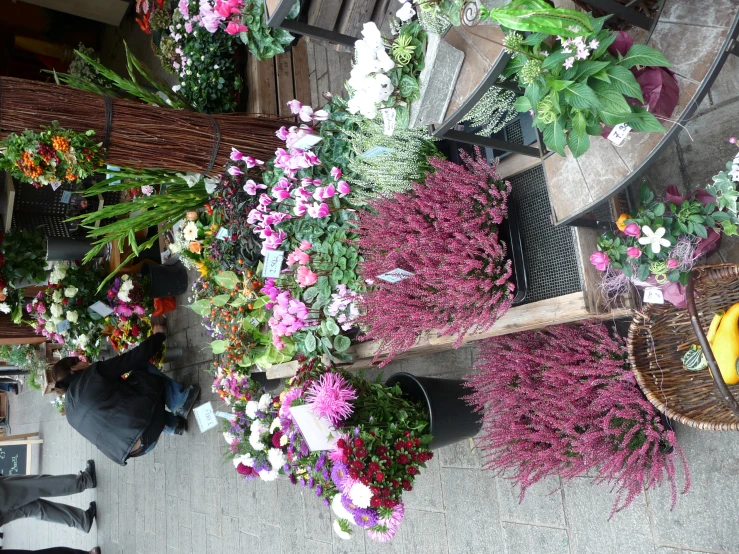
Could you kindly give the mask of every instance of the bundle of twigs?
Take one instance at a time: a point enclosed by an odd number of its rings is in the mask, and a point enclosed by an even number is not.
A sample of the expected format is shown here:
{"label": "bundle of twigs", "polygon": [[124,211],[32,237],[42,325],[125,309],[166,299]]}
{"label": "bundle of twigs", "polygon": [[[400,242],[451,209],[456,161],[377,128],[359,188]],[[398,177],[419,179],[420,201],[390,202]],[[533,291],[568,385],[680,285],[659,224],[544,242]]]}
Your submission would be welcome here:
{"label": "bundle of twigs", "polygon": [[[2,77],[0,81],[0,140],[12,132],[21,132],[26,129],[38,131],[58,120],[60,127],[82,132],[94,129],[101,142],[109,135],[106,163],[110,165],[215,174],[226,164],[233,146],[244,153],[260,159],[270,159],[281,143],[274,133],[284,123],[281,119],[261,117],[238,113],[210,115],[111,98],[64,86],[14,78]],[[212,160],[214,150],[218,153]]]}

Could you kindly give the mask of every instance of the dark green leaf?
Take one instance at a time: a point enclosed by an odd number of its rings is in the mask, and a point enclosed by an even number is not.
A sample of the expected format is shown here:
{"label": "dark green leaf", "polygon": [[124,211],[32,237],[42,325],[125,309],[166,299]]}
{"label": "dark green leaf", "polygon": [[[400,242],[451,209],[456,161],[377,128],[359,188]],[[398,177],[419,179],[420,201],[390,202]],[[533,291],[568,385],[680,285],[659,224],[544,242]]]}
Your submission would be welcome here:
{"label": "dark green leaf", "polygon": [[615,65],[611,65],[605,70],[610,78],[610,84],[615,90],[629,97],[635,98],[643,103],[644,101],[640,86],[631,72],[623,66]]}
{"label": "dark green leaf", "polygon": [[573,132],[568,134],[568,145],[573,156],[577,158],[583,154],[589,149],[590,145],[590,140],[588,135],[586,134],[579,135]]}
{"label": "dark green leaf", "polygon": [[637,65],[644,66],[656,66],[667,67],[671,65],[663,55],[658,51],[645,45],[638,44],[634,44],[624,57],[618,64],[625,68],[629,69]]}

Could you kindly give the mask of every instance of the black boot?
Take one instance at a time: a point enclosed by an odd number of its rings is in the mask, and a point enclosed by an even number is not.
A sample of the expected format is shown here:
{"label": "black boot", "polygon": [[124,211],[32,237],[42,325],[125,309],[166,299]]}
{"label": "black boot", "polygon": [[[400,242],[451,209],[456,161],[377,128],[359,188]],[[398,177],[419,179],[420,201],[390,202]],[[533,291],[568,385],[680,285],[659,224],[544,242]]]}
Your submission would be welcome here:
{"label": "black boot", "polygon": [[86,511],[89,521],[89,526],[86,532],[89,533],[92,527],[93,522],[95,519],[97,514],[96,507],[96,502],[92,501],[89,506],[89,507]]}
{"label": "black boot", "polygon": [[183,435],[187,430],[187,421],[185,418],[177,416],[178,421],[177,425],[174,430],[174,434],[177,435]]}
{"label": "black boot", "polygon": [[86,467],[84,471],[90,477],[92,485],[87,488],[96,488],[97,484],[95,464],[93,460],[87,460]]}

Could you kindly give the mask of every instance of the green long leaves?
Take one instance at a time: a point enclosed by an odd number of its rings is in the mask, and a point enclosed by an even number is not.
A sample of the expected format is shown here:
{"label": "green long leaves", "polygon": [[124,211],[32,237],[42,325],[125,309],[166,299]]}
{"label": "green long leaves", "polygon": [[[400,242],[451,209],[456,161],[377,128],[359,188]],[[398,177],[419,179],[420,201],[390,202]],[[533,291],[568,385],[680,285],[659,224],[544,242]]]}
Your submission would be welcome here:
{"label": "green long leaves", "polygon": [[487,9],[481,6],[481,15],[483,19],[487,18],[507,28],[520,31],[556,35],[569,38],[592,34],[594,30],[591,21],[586,14],[574,10],[558,8],[553,8],[543,0],[516,0],[501,8]]}

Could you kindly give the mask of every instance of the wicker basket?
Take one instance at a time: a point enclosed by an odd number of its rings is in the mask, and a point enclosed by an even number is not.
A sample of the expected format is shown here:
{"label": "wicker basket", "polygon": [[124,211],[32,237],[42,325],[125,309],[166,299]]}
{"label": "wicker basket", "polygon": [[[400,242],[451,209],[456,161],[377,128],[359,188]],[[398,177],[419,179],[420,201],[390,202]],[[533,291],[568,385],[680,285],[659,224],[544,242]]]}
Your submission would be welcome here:
{"label": "wicker basket", "polygon": [[[629,330],[628,339],[629,360],[639,385],[651,403],[670,418],[702,430],[739,430],[739,407],[733,395],[739,395],[739,386],[726,386],[704,335],[716,311],[727,309],[739,300],[739,265],[731,264],[702,265],[694,269],[686,290],[688,309],[679,309],[670,304],[647,304],[635,316]],[[683,369],[682,358],[689,345],[696,342],[700,344],[711,369],[696,372]]]}

